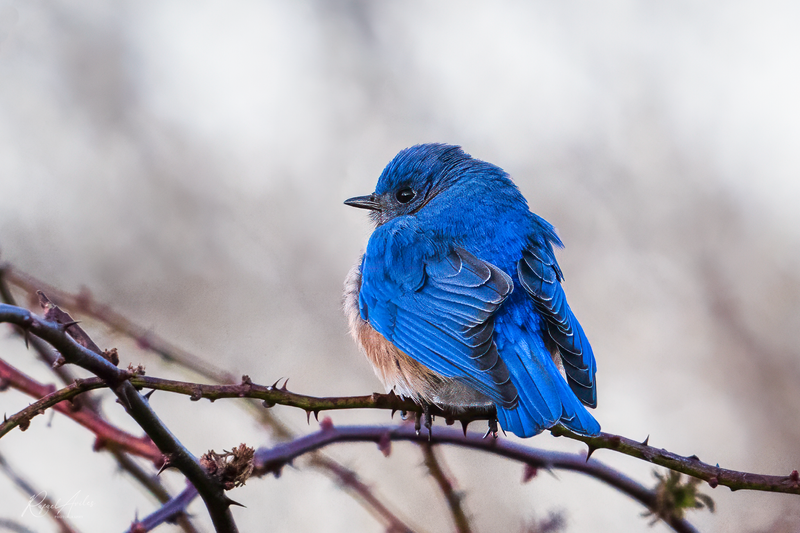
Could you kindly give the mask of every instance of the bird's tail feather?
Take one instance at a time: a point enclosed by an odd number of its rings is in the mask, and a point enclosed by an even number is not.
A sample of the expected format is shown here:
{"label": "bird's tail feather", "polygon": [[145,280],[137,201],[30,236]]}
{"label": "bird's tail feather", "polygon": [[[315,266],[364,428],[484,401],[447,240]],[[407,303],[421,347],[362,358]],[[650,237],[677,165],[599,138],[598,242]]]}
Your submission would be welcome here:
{"label": "bird's tail feather", "polygon": [[577,398],[545,350],[530,349],[526,340],[518,339],[513,344],[507,345],[503,351],[503,358],[510,371],[519,394],[519,401],[517,407],[510,410],[497,406],[498,421],[503,429],[511,432],[520,437],[529,437],[535,435],[559,422],[572,431],[582,435],[597,435],[600,431],[599,425]]}

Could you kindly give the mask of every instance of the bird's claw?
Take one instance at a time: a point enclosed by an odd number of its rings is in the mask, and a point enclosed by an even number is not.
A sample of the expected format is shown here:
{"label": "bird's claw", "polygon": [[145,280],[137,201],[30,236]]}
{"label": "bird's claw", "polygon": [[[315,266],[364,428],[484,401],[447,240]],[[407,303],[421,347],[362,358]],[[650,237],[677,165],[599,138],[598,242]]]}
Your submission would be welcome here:
{"label": "bird's claw", "polygon": [[418,436],[423,425],[428,431],[428,440],[431,441],[432,434],[433,416],[430,411],[430,406],[425,403],[422,407],[423,410],[422,413],[417,412],[415,418],[415,431]]}
{"label": "bird's claw", "polygon": [[498,423],[496,418],[491,418],[488,422],[488,428],[486,432],[483,437],[484,439],[490,435],[490,434],[496,439],[498,435]]}

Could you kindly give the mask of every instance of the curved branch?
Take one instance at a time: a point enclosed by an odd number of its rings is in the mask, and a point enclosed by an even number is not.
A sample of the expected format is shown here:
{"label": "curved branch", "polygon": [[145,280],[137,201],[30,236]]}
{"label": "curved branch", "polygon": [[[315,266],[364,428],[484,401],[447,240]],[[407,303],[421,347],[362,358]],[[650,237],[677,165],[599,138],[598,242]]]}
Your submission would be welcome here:
{"label": "curved branch", "polygon": [[67,362],[76,364],[102,378],[114,392],[128,413],[141,427],[169,460],[169,464],[176,467],[194,484],[204,501],[217,531],[238,531],[229,508],[232,501],[225,495],[222,486],[207,474],[193,455],[178,440],[161,421],[145,399],[129,381],[132,373],[118,368],[104,358],[79,344],[65,333],[68,325],[61,325],[35,316],[27,310],[5,304],[0,304],[0,322],[13,323],[46,341],[59,351]]}
{"label": "curved branch", "polygon": [[[335,427],[329,422],[323,421],[322,430],[301,438],[269,448],[263,448],[256,451],[254,461],[254,475],[262,475],[279,472],[281,468],[299,456],[335,443],[350,442],[375,442],[383,452],[390,441],[407,441],[436,444],[449,444],[487,452],[521,462],[531,468],[560,469],[578,472],[591,476],[621,491],[639,502],[653,512],[657,512],[656,493],[617,471],[596,461],[577,455],[529,448],[508,440],[486,439],[475,433],[470,433],[465,436],[459,431],[447,428],[440,428],[431,435],[419,435],[411,426],[347,426]],[[683,533],[693,533],[697,531],[686,520],[673,514],[662,518],[676,531]]]}
{"label": "curved branch", "polygon": [[40,383],[0,359],[0,381],[29,395],[40,399],[0,423],[0,438],[17,426],[23,430],[27,429],[31,419],[51,407],[85,427],[94,433],[97,438],[96,447],[112,443],[122,450],[147,459],[159,465],[164,461],[161,452],[147,436],[138,437],[124,431],[109,423],[90,410],[76,409],[69,401],[82,392],[108,386],[101,378],[92,378],[88,380],[89,386],[83,386],[81,380],[59,390],[53,390],[53,386]]}
{"label": "curved branch", "polygon": [[[237,378],[225,369],[218,367],[202,358],[181,348],[150,330],[139,325],[125,316],[117,312],[110,306],[96,302],[89,291],[83,288],[77,295],[55,288],[36,278],[9,265],[0,265],[0,293],[5,288],[4,277],[19,288],[33,294],[42,289],[64,305],[102,322],[116,331],[135,340],[140,348],[154,353],[165,361],[173,363],[217,383],[235,383]],[[358,480],[354,472],[328,457],[311,457],[310,465],[331,476],[351,491],[358,502],[374,515],[383,520],[392,533],[412,531],[374,495],[369,488]],[[249,405],[256,408],[250,411],[280,440],[290,440],[295,436],[282,422],[265,410],[257,407],[253,401]],[[33,337],[34,347],[44,343]],[[6,300],[5,303],[14,305],[14,301]],[[64,382],[69,383],[71,379]]]}
{"label": "curved branch", "polygon": [[[594,438],[575,434],[560,426],[556,426],[549,431],[555,436],[563,436],[586,443],[589,447],[589,456],[597,449],[603,448],[615,451],[707,481],[712,488],[719,485],[726,486],[733,490],[741,489],[796,494],[800,495],[800,478],[796,469],[786,476],[764,475],[725,469],[702,462],[696,456],[684,457],[665,450],[649,446],[646,441],[641,443],[618,435],[602,433]],[[188,395],[193,400],[204,398],[211,400],[226,398],[256,398],[264,400],[265,405],[283,405],[302,408],[309,414],[326,410],[341,409],[372,408],[376,409],[418,411],[420,406],[391,394],[373,394],[368,396],[319,398],[297,394],[275,385],[267,386],[253,384],[246,375],[240,385],[210,385],[176,381],[138,375],[128,379],[137,388],[148,388]],[[101,379],[89,378],[56,392],[14,415],[0,426],[0,437],[18,424],[18,420],[29,419],[39,411],[63,400],[72,398],[84,391],[107,386]],[[459,420],[464,424],[487,417],[486,411],[471,411],[457,415],[444,412],[434,407],[430,409],[434,415],[447,417],[448,421]]]}

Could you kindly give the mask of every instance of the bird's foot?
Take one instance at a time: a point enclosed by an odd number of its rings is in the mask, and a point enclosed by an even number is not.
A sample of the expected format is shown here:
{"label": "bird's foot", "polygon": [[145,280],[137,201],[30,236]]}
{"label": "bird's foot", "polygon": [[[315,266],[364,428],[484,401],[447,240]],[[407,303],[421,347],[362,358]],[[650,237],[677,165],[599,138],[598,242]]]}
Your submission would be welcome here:
{"label": "bird's foot", "polygon": [[488,421],[488,428],[487,432],[483,436],[484,439],[491,434],[496,440],[498,433],[498,423],[496,418],[490,418]]}
{"label": "bird's foot", "polygon": [[426,404],[422,404],[422,409],[423,409],[422,413],[417,412],[415,420],[415,431],[418,436],[423,425],[428,431],[429,442],[431,440],[432,432],[433,416],[430,411],[430,405]]}

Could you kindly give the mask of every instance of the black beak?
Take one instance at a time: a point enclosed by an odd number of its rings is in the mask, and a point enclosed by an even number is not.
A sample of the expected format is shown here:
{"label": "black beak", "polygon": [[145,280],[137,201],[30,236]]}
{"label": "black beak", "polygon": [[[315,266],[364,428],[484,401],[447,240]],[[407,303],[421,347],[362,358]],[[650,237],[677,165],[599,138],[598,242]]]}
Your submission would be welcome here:
{"label": "black beak", "polygon": [[371,194],[369,195],[350,198],[344,201],[344,204],[349,206],[376,211],[381,211],[381,204],[379,203],[375,194]]}

